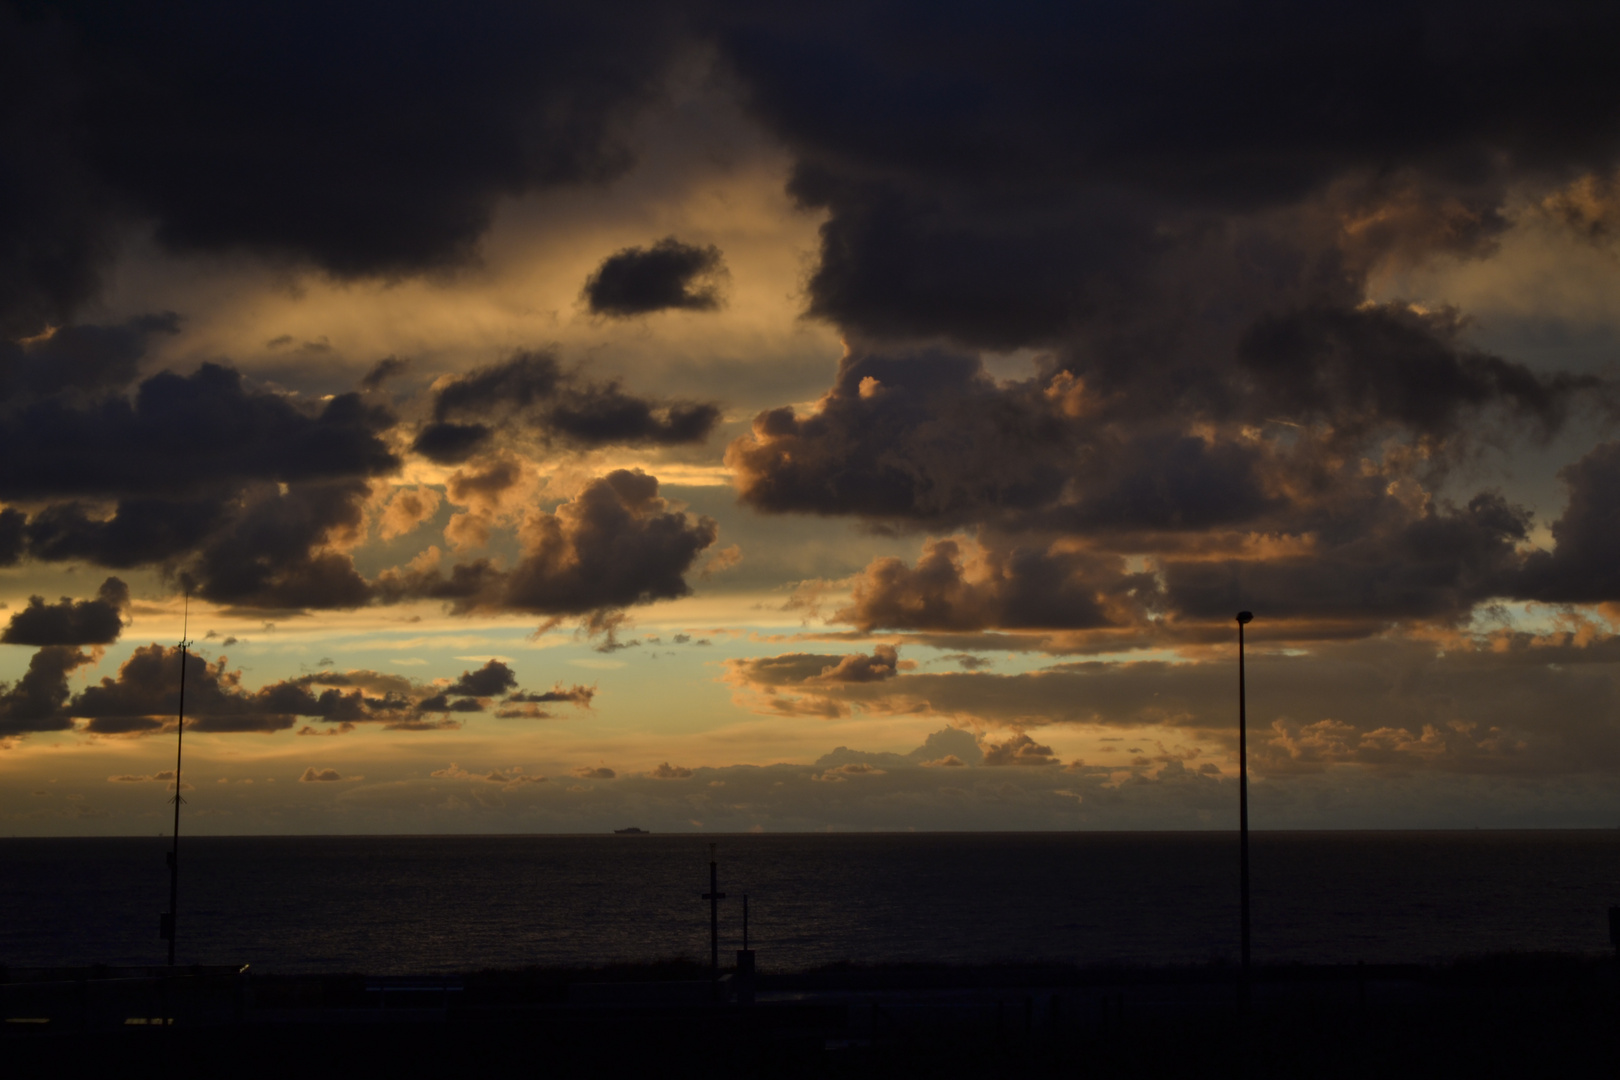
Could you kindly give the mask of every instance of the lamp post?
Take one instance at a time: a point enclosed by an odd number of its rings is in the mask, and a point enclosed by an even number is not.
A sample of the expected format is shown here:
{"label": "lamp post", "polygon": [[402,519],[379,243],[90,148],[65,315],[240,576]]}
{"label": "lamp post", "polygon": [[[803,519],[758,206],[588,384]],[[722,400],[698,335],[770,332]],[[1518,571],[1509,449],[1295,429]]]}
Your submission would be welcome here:
{"label": "lamp post", "polygon": [[1246,750],[1246,692],[1244,658],[1244,626],[1254,619],[1250,611],[1239,611],[1235,617],[1238,625],[1239,695],[1240,816],[1240,894],[1241,916],[1241,973],[1240,1004],[1246,1010],[1249,1004],[1251,968],[1250,939],[1250,894],[1248,797]]}

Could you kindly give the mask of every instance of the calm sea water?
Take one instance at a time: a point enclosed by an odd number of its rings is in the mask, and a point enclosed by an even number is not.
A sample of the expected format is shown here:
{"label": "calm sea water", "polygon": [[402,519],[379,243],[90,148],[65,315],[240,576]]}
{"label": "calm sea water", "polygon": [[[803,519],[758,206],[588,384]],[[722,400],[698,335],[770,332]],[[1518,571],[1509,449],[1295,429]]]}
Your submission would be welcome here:
{"label": "calm sea water", "polygon": [[[404,973],[708,956],[708,838],[692,836],[182,838],[180,963],[251,963],[255,970]],[[751,835],[719,837],[723,950],[740,946],[742,893],[750,896],[750,935],[762,968],[786,970],[839,961],[999,961],[1182,963],[1237,956],[1237,843],[1234,834],[1066,834]],[[1607,907],[1620,902],[1620,832],[1262,833],[1253,839],[1253,931],[1256,962],[1432,961],[1499,951],[1597,952],[1607,949]],[[155,838],[0,840],[0,962],[16,966],[161,963],[157,914],[167,906],[166,842]]]}

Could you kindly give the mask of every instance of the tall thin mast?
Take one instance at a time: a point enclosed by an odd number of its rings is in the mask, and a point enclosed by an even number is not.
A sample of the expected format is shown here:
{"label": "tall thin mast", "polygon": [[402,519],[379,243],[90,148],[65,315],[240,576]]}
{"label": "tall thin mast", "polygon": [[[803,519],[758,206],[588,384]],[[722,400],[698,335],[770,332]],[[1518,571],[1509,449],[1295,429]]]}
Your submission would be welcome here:
{"label": "tall thin mast", "polygon": [[1246,752],[1246,686],[1244,660],[1244,626],[1254,618],[1250,611],[1237,612],[1239,675],[1240,839],[1241,975],[1240,1004],[1245,1013],[1249,1007],[1251,990],[1250,865],[1248,787]]}
{"label": "tall thin mast", "polygon": [[171,881],[169,909],[161,921],[161,933],[168,943],[167,964],[172,968],[175,962],[175,929],[178,893],[178,844],[181,806],[184,802],[181,792],[181,775],[184,721],[184,696],[186,665],[189,643],[186,637],[189,619],[189,589],[187,589],[184,609],[182,638],[178,646],[180,657],[179,699],[177,721],[177,743],[175,777],[173,837],[168,859]]}

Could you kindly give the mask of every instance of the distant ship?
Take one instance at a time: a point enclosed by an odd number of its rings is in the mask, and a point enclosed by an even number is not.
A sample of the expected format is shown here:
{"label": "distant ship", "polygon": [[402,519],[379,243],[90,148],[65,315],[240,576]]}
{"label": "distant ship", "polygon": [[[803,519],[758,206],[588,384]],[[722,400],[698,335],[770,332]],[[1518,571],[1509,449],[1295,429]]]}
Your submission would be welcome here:
{"label": "distant ship", "polygon": [[626,828],[613,830],[616,835],[649,835],[650,833],[638,827],[630,827]]}

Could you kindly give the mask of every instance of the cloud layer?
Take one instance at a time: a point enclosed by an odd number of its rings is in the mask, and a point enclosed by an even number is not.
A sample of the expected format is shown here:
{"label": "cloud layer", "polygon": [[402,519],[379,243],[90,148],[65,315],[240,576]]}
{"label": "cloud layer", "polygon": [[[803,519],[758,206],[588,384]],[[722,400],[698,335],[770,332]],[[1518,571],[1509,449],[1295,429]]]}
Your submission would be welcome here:
{"label": "cloud layer", "polygon": [[[185,716],[188,729],[221,734],[282,732],[306,722],[299,734],[341,734],[368,723],[396,730],[429,730],[458,727],[463,716],[488,712],[504,694],[506,702],[563,702],[588,709],[595,689],[577,686],[533,695],[522,692],[509,665],[493,659],[453,680],[421,683],[401,676],[364,670],[322,670],[249,689],[224,656],[213,662],[189,651],[185,657]],[[181,649],[153,644],[136,648],[114,675],[104,676],[73,694],[68,682],[70,672],[96,659],[79,648],[50,644],[35,652],[25,676],[0,692],[0,736],[76,729],[102,736],[148,735],[173,730],[181,705]]]}
{"label": "cloud layer", "polygon": [[[586,647],[627,648],[633,610],[683,600],[715,654],[735,706],[787,728],[919,723],[937,732],[913,754],[839,750],[786,768],[802,816],[963,787],[983,811],[998,784],[1058,822],[1148,789],[1192,811],[1228,793],[1231,616],[1251,609],[1258,776],[1586,777],[1620,768],[1614,688],[1620,489],[1616,388],[1609,301],[1515,295],[1492,322],[1467,307],[1536,273],[1564,292],[1558,258],[1615,254],[1620,146],[1615,10],[1577,2],[1493,9],[1416,0],[1258,11],[1149,2],[1120,10],[1024,3],[942,9],[903,1],[771,9],[723,3],[497,9],[250,4],[225,18],[191,1],[155,10],[118,3],[0,7],[0,564],[18,584],[0,641],[37,650],[0,693],[0,738],[77,730],[93,741],[172,725],[181,656],[149,643],[86,680],[86,667],[182,593],[235,619],[372,608],[366,618],[577,621]],[[443,729],[483,714],[506,738],[551,738],[558,713],[594,708],[597,685],[526,690],[503,659],[423,682],[343,663],[248,683],[225,659],[186,659],[187,710],[200,732],[256,734]],[[491,800],[551,800],[609,789],[689,800],[693,820],[743,821],[763,782],[657,730],[642,757],[591,746],[524,774],[508,760],[431,773]],[[607,689],[643,678],[662,636],[629,653],[582,657]],[[397,322],[338,363],[325,335],[366,317]],[[299,760],[311,793],[360,775],[349,762]],[[61,597],[43,573],[105,583],[94,597]],[[288,326],[242,330],[272,291]],[[744,600],[723,572],[740,562],[755,578]],[[803,325],[845,341],[835,365]],[[732,722],[684,705],[693,732]],[[1541,259],[1498,254],[1532,235]],[[659,694],[699,702],[705,684]]]}

